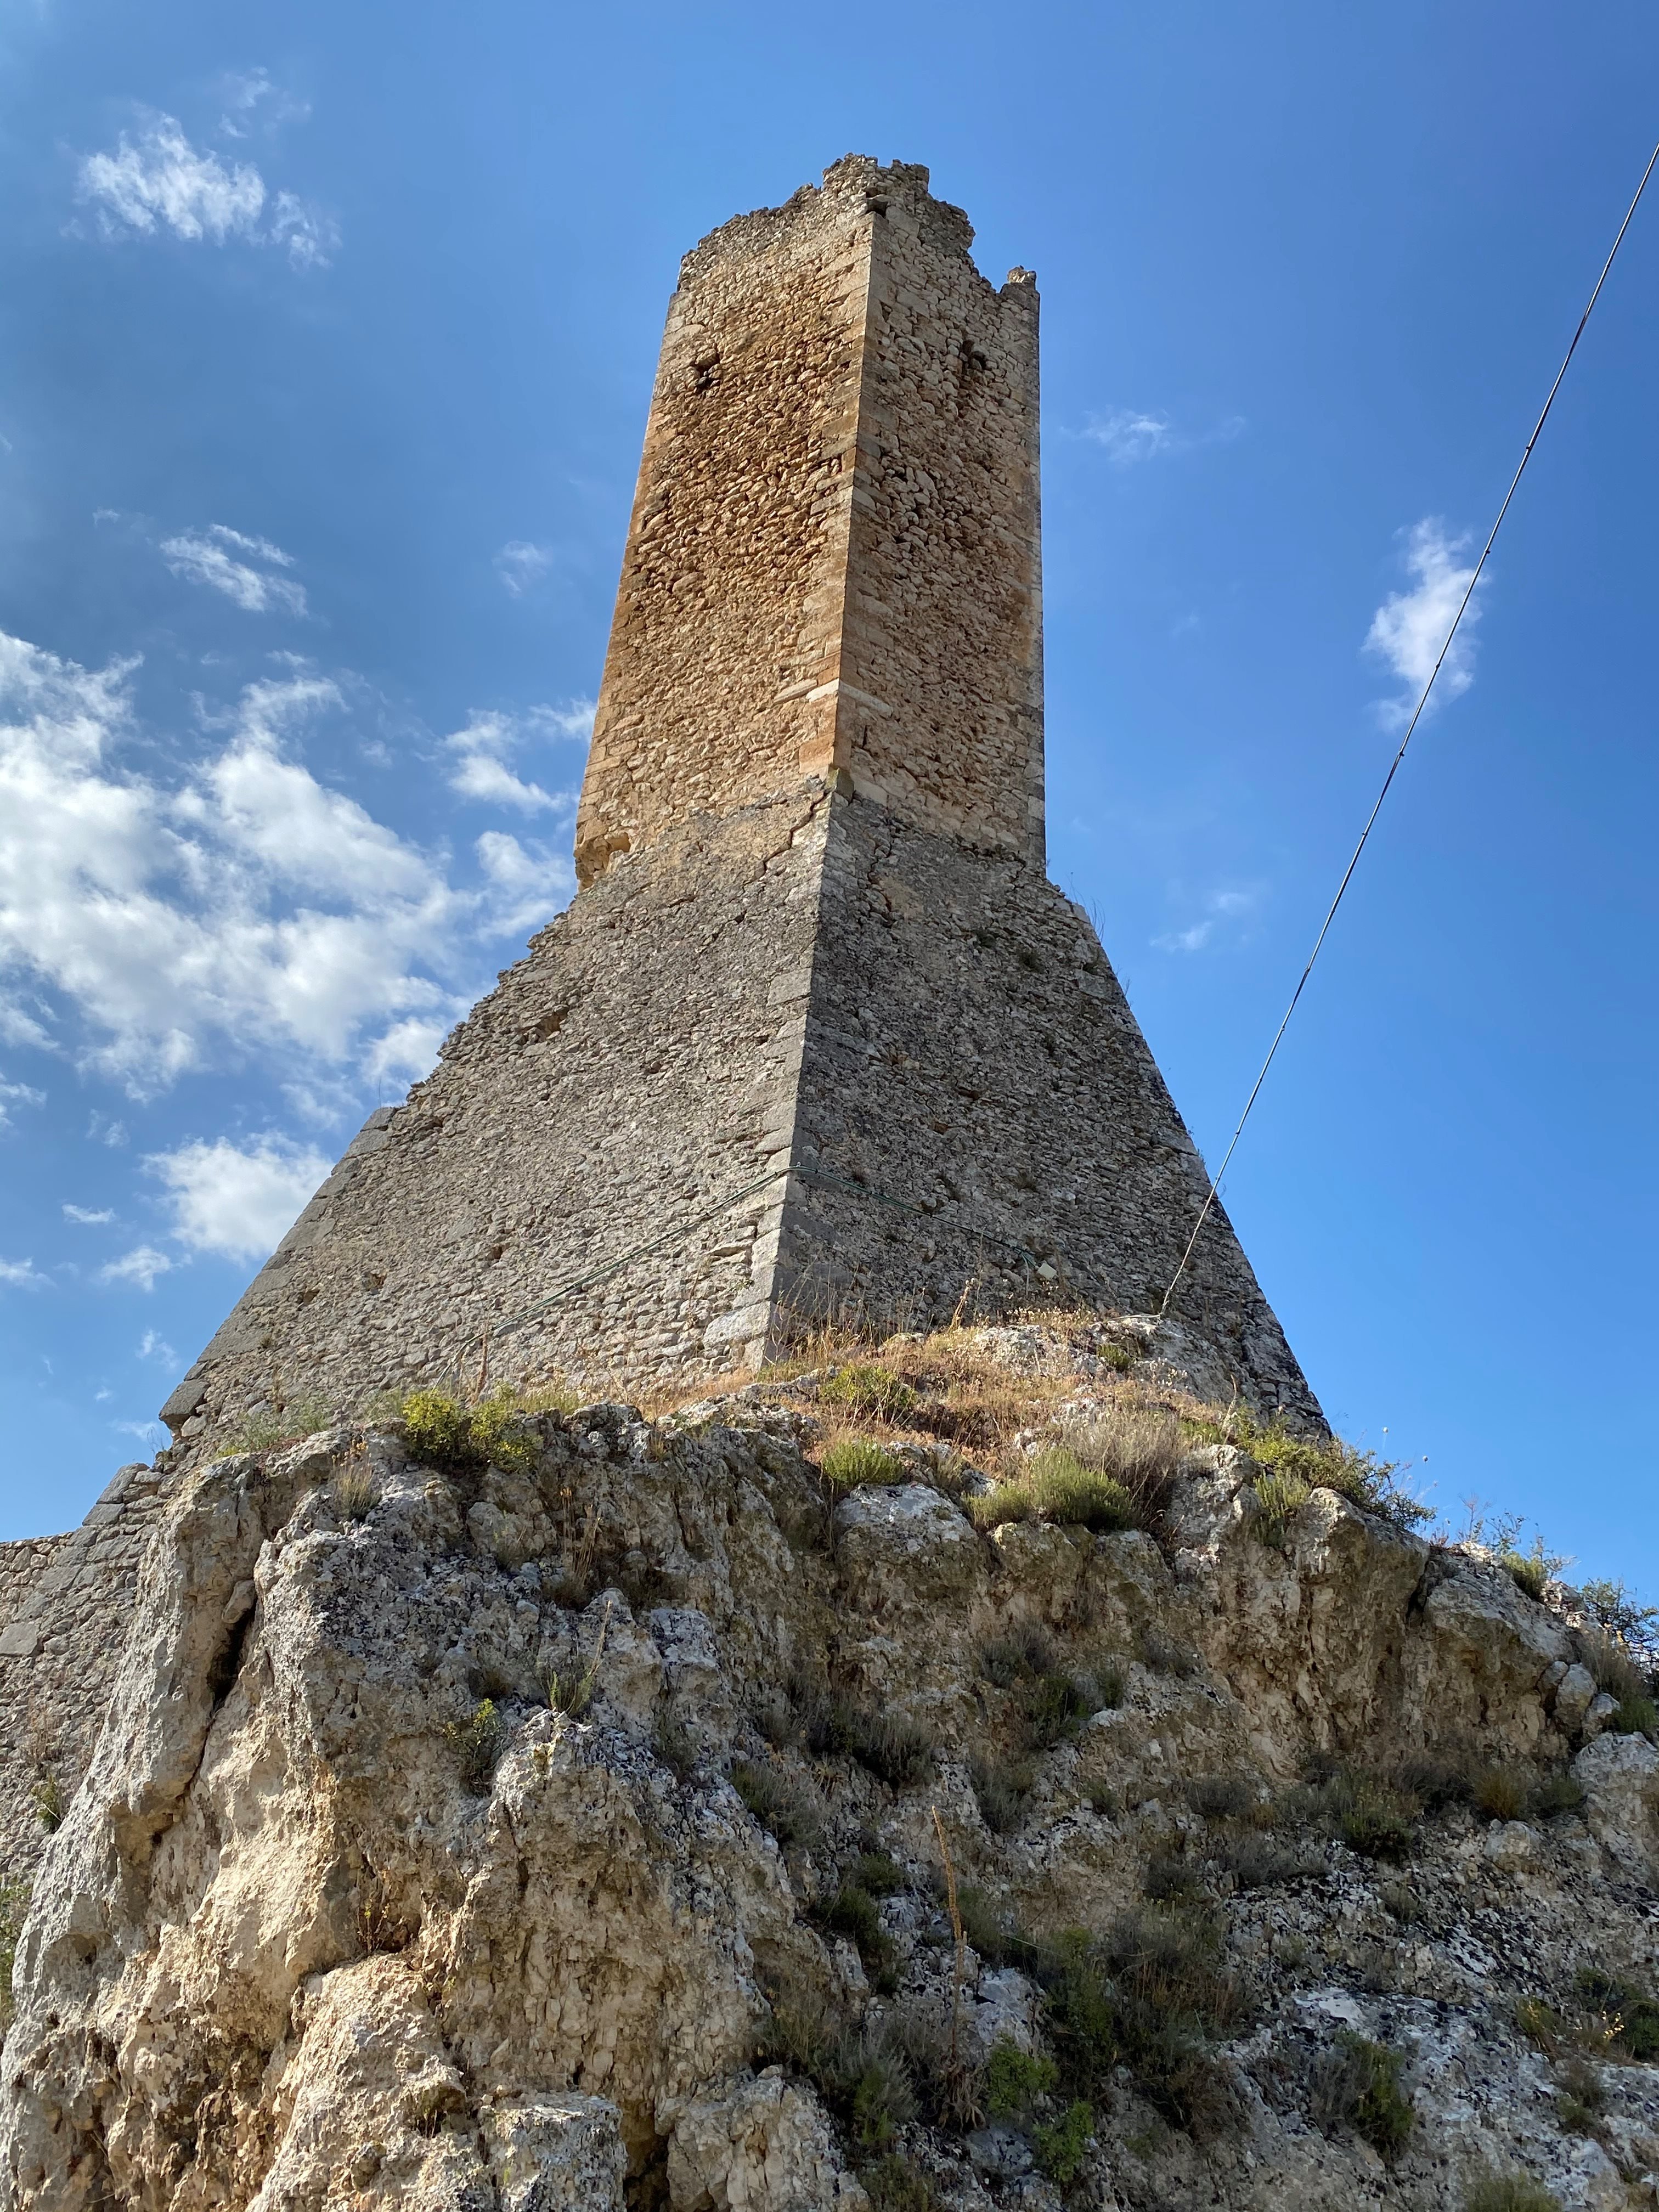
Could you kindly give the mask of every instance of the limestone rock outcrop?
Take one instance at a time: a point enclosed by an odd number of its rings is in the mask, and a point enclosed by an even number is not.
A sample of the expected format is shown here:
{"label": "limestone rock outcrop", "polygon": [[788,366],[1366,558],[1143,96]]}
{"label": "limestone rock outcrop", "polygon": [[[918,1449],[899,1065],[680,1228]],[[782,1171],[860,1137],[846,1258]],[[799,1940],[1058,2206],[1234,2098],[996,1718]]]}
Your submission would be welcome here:
{"label": "limestone rock outcrop", "polygon": [[[807,1376],[647,1419],[619,1405],[523,1419],[504,1467],[423,1455],[401,1425],[328,1430],[282,1451],[220,1458],[185,1476],[159,1518],[95,1752],[35,1872],[0,2075],[0,2166],[15,2212],[353,2207],[854,2212],[920,2208],[1453,2206],[1482,2166],[1528,2169],[1568,2207],[1650,2203],[1659,2167],[1659,2076],[1637,2031],[1659,1969],[1659,1753],[1644,1734],[1601,1729],[1578,1633],[1492,1564],[1440,1547],[1325,1487],[1264,1507],[1261,1468],[1237,1446],[1188,1441],[1145,1528],[994,1517],[970,1458],[905,1448],[885,1480],[835,1493],[817,1466],[825,1413]],[[1060,1340],[1043,1350],[1070,1418],[1121,1386]],[[1368,2065],[1394,2085],[1395,2137],[1352,2085]],[[1210,1993],[1148,2013],[1184,1972]]]}

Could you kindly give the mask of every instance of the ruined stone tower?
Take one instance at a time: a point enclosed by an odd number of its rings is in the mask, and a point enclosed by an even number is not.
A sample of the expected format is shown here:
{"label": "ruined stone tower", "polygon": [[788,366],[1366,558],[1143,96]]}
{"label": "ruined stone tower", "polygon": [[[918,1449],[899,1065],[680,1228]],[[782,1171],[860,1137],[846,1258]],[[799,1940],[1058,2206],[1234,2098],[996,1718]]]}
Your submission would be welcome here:
{"label": "ruined stone tower", "polygon": [[[1044,1298],[1143,1311],[1168,1283],[1206,1192],[1202,1168],[1086,917],[1044,877],[1036,289],[1020,269],[999,290],[975,270],[966,216],[930,196],[926,169],[848,156],[781,207],[731,221],[687,256],[669,313],[577,829],[578,896],[446,1043],[439,1068],[399,1108],[378,1110],[162,1411],[187,1440],[279,1396],[316,1389],[342,1407],[416,1376],[617,1378],[754,1364],[804,1316],[851,1315],[912,1327]],[[1224,1213],[1215,1209],[1183,1285],[1182,1318],[1249,1400],[1317,1410]]]}

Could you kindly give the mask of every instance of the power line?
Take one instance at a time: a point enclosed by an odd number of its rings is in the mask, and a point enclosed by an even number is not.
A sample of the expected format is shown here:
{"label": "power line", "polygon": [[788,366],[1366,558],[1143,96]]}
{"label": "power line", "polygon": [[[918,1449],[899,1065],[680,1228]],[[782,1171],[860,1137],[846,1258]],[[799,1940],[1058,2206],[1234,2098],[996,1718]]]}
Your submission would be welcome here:
{"label": "power line", "polygon": [[1659,145],[1656,145],[1570,343],[1424,688],[1258,1074],[1222,1160],[1212,1179],[1195,1226],[1158,1308],[1159,1318],[1166,1314],[1218,1195],[1220,1184],[1378,817],[1477,586],[1489,555],[1627,229],[1659,158]]}

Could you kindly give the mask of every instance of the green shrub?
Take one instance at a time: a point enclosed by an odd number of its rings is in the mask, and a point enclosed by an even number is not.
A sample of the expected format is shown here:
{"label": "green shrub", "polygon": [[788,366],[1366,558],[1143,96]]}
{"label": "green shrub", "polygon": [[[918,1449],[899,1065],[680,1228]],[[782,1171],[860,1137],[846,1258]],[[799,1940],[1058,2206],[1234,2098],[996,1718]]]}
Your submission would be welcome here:
{"label": "green shrub", "polygon": [[877,1901],[866,1889],[855,1882],[844,1881],[833,1898],[819,1910],[818,1917],[829,1930],[845,1936],[854,1943],[866,1968],[883,1968],[892,1960],[893,1944],[882,1927]]}
{"label": "green shrub", "polygon": [[[1144,2095],[1168,2121],[1188,2129],[1214,2124],[1225,2087],[1209,2056],[1209,2042],[1237,2030],[1243,2008],[1241,1989],[1224,1968],[1221,1924],[1209,1913],[1166,1910],[1132,1911],[1115,1922],[1097,1949],[1099,1962],[1110,1979],[1117,2043]],[[1091,2086],[1079,2080],[1075,2094],[1090,2095]]]}
{"label": "green shrub", "polygon": [[1497,1560],[1525,1594],[1541,1602],[1547,1584],[1565,1561],[1545,1553],[1542,1537],[1538,1536],[1530,1553],[1522,1553],[1511,1545],[1501,1546],[1497,1553]]}
{"label": "green shrub", "polygon": [[987,1534],[1001,1526],[1032,1521],[1037,1518],[1036,1501],[1029,1484],[1017,1478],[1000,1481],[988,1492],[969,1498],[966,1502],[968,1512],[975,1527]]}
{"label": "green shrub", "polygon": [[1228,1843],[1220,1854],[1221,1863],[1233,1875],[1239,1887],[1246,1890],[1264,1888],[1294,1881],[1322,1870],[1322,1859],[1307,1848],[1289,1845],[1272,1837],[1249,1833]]}
{"label": "green shrub", "polygon": [[1007,1920],[985,1893],[976,1886],[966,1883],[958,1885],[957,1906],[966,1940],[986,1965],[994,1967],[1025,1961],[1033,1948],[1018,1929]]}
{"label": "green shrub", "polygon": [[823,1817],[816,1796],[784,1769],[757,1762],[737,1761],[730,1771],[732,1784],[752,1816],[785,1847],[813,1848],[823,1840]]}
{"label": "green shrub", "polygon": [[1007,1689],[1034,1675],[1051,1670],[1057,1662],[1053,1640],[1041,1626],[1029,1623],[989,1641],[981,1650],[981,1668],[985,1678],[999,1687]]}
{"label": "green shrub", "polygon": [[470,1719],[464,1723],[450,1723],[443,1733],[459,1758],[463,1786],[473,1796],[489,1795],[495,1771],[506,1747],[507,1726],[494,1701],[487,1697],[478,1704]]}
{"label": "green shrub", "polygon": [[970,1753],[968,1762],[970,1784],[984,1823],[996,1835],[1008,1834],[1018,1826],[1024,1816],[1024,1801],[1036,1778],[1029,1762],[990,1759],[980,1753]]}
{"label": "green shrub", "polygon": [[1241,1818],[1255,1806],[1255,1793],[1245,1778],[1236,1775],[1199,1777],[1187,1784],[1187,1796],[1194,1810],[1208,1820],[1218,1820]]}
{"label": "green shrub", "polygon": [[1343,1841],[1358,1855],[1381,1860],[1400,1861],[1410,1855],[1415,1838],[1415,1821],[1420,1808],[1417,1801],[1378,1777],[1359,1776],[1341,1769],[1327,1786],[1326,1796]]}
{"label": "green shrub", "polygon": [[1113,1656],[1097,1662],[1089,1674],[1094,1690],[1096,1711],[1121,1707],[1128,1684],[1127,1665],[1119,1658]]}
{"label": "green shrub", "polygon": [[879,1850],[862,1852],[851,1867],[848,1878],[876,1898],[896,1893],[906,1887],[906,1877],[902,1869],[889,1854]]}
{"label": "green shrub", "polygon": [[1491,2172],[1471,2183],[1463,2198],[1463,2212],[1562,2212],[1559,2199],[1536,2180],[1520,2172],[1506,2173]]}
{"label": "green shrub", "polygon": [[1046,1751],[1076,1735],[1094,1709],[1088,1693],[1073,1676],[1058,1669],[1040,1674],[1022,1686],[1017,1698],[1024,1743],[1033,1750]]}
{"label": "green shrub", "polygon": [[1504,1821],[1519,1820],[1526,1808],[1528,1792],[1525,1778],[1515,1770],[1498,1764],[1480,1768],[1472,1778],[1472,1797],[1476,1809],[1487,1818]]}
{"label": "green shrub", "polygon": [[33,1787],[31,1799],[35,1814],[42,1826],[50,1832],[55,1831],[62,1825],[67,1808],[60,1781],[55,1772],[48,1771],[42,1773]]}
{"label": "green shrub", "polygon": [[1401,2084],[1405,2063],[1403,2054],[1346,2028],[1338,2031],[1337,2047],[1328,2062],[1318,2101],[1323,2117],[1346,2122],[1386,2159],[1397,2155],[1411,2136],[1416,2116],[1409,2096]]}
{"label": "green shrub", "polygon": [[1064,2187],[1077,2179],[1094,2134],[1093,2106],[1085,2100],[1074,2100],[1059,2122],[1036,2126],[1031,2136],[1036,2163],[1045,2175]]}
{"label": "green shrub", "polygon": [[1397,1487],[1398,1467],[1333,1438],[1317,1439],[1295,1435],[1279,1414],[1264,1425],[1245,1407],[1236,1407],[1226,1419],[1230,1438],[1270,1474],[1334,1491],[1361,1509],[1387,1517],[1401,1527],[1411,1527],[1433,1518],[1433,1510],[1408,1497]]}
{"label": "green shrub", "polygon": [[1382,1885],[1379,1893],[1381,1901],[1392,1917],[1405,1925],[1421,1923],[1426,1916],[1421,1900],[1407,1883],[1397,1881]]}
{"label": "green shrub", "polygon": [[897,1376],[875,1364],[854,1364],[839,1367],[819,1385],[818,1395],[821,1401],[842,1407],[858,1418],[880,1419],[896,1424],[908,1419],[915,1413],[919,1402],[916,1392]]}
{"label": "green shrub", "polygon": [[1643,1734],[1651,1736],[1659,1729],[1659,1711],[1652,1698],[1644,1694],[1623,1696],[1615,1712],[1608,1717],[1607,1726],[1614,1732]]}
{"label": "green shrub", "polygon": [[355,1522],[367,1518],[377,1499],[378,1491],[374,1474],[363,1461],[354,1458],[335,1475],[331,1488],[335,1508],[343,1520]]}
{"label": "green shrub", "polygon": [[823,1449],[819,1463],[823,1478],[836,1490],[847,1490],[866,1486],[895,1486],[908,1480],[907,1469],[898,1455],[872,1437],[852,1436],[839,1437]]}
{"label": "green shrub", "polygon": [[429,1388],[410,1391],[398,1405],[410,1457],[438,1472],[457,1475],[477,1475],[491,1464],[513,1472],[529,1472],[536,1462],[538,1441],[529,1425],[526,1409],[516,1394],[501,1389],[470,1405],[447,1393]]}
{"label": "green shrub", "polygon": [[1535,1817],[1547,1818],[1577,1809],[1583,1802],[1585,1793],[1583,1786],[1569,1771],[1564,1769],[1553,1773],[1534,1788],[1531,1797],[1531,1808]]}
{"label": "green shrub", "polygon": [[1596,2017],[1599,2039],[1632,2060],[1645,2063],[1659,2057],[1659,2003],[1627,1978],[1587,1967],[1576,1978],[1579,1997]]}
{"label": "green shrub", "polygon": [[991,2120],[1025,2124],[1039,2105],[1057,2086],[1060,2072],[1053,2059],[1023,2051],[1006,2036],[994,2044],[984,2064],[983,2089],[985,2110]]}
{"label": "green shrub", "polygon": [[1298,1473],[1267,1470],[1258,1474],[1254,1486],[1260,1513],[1253,1529],[1260,1540],[1273,1548],[1282,1549],[1286,1538],[1286,1522],[1311,1495],[1311,1486]]}
{"label": "green shrub", "polygon": [[1080,1526],[1107,1533],[1135,1526],[1135,1502],[1127,1486],[1112,1472],[1085,1466],[1070,1448],[1052,1445],[1030,1455],[1023,1474],[1032,1492],[1039,1517],[1057,1525]]}
{"label": "green shrub", "polygon": [[875,2160],[860,2166],[860,2177],[872,2203],[872,2212],[938,2212],[939,2200],[930,2183],[901,2154],[888,2152]]}

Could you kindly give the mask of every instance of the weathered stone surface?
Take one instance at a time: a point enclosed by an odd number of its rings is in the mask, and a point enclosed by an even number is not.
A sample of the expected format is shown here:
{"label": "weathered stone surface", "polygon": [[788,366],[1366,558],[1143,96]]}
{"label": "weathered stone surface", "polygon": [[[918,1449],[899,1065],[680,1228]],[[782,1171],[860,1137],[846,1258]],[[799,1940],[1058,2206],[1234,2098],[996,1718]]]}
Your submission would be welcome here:
{"label": "weathered stone surface", "polygon": [[[1228,2117],[1199,2141],[1156,2118],[1130,2069],[1095,2103],[1087,2199],[1152,2212],[1452,2205],[1481,2160],[1530,2167],[1571,2207],[1617,2206],[1626,2175],[1659,2171],[1659,2070],[1603,2064],[1597,2135],[1559,2127],[1549,2062],[1516,2027],[1522,1996],[1573,2013],[1582,1967],[1651,1987],[1659,1754],[1643,1736],[1601,1734],[1577,1753],[1583,1809],[1492,1821],[1455,1806],[1423,1821],[1404,1865],[1366,1859],[1329,1826],[1238,1830],[1267,1871],[1229,1874],[1196,1785],[1231,1775],[1262,1802],[1319,1753],[1385,1778],[1402,1759],[1504,1764],[1530,1778],[1567,1755],[1559,1697],[1581,1656],[1572,1632],[1480,1561],[1437,1553],[1323,1492],[1265,1542],[1249,1459],[1212,1447],[1187,1461],[1155,1538],[1015,1523],[981,1539],[953,1500],[920,1483],[854,1492],[827,1523],[805,1417],[751,1392],[653,1425],[613,1405],[538,1420],[529,1467],[463,1480],[412,1465],[396,1436],[333,1430],[285,1453],[224,1459],[185,1479],[162,1511],[94,1758],[42,1861],[15,1966],[16,2017],[0,2060],[0,2168],[16,2212],[87,2208],[606,2207],[652,2199],[676,2212],[864,2212],[870,2146],[771,2045],[780,2012],[829,2038],[896,2038],[981,2068],[994,2045],[1051,2049],[1054,2026],[1036,1983],[965,1948],[959,1983],[933,1816],[943,1822],[957,1881],[1037,1936],[1112,1926],[1136,1909],[1152,1867],[1188,1863],[1250,2003],[1206,2062]],[[1013,2190],[1030,2212],[1060,2212],[1032,2134],[999,2121],[957,2131],[904,2124],[897,2147],[950,2212],[984,2212]],[[971,1762],[1001,1758],[1019,1697],[987,1673],[991,1649],[1030,1651],[1115,1698],[1038,1750],[1010,1826],[982,1819]],[[1418,2127],[1390,2168],[1317,2101],[1345,2028],[1401,2051]],[[887,1778],[830,1741],[816,1750],[780,1723],[800,1680],[829,1683],[866,1730],[921,1723],[937,1749]],[[901,1885],[877,1902],[886,1965],[864,1960],[823,1914],[860,1853],[892,1857]],[[817,1822],[781,1850],[727,1779],[770,1771]],[[368,1465],[374,1494],[360,1518],[340,1510],[340,1472]],[[573,1587],[566,1524],[593,1534],[585,1584]],[[591,1698],[579,1713],[550,1710],[539,1686],[556,1680]],[[480,1502],[537,1540],[523,1559]]]}

